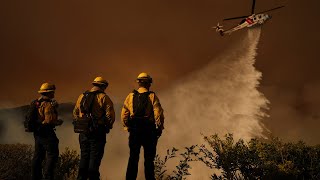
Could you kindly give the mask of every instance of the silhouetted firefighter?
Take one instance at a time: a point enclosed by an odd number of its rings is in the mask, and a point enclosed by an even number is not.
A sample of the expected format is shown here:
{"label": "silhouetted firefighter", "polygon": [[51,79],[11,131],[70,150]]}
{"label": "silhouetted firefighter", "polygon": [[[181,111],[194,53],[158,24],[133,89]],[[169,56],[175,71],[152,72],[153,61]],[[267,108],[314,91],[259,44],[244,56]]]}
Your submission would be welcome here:
{"label": "silhouetted firefighter", "polygon": [[152,78],[146,73],[142,73],[138,75],[137,80],[136,80],[139,86],[138,90],[134,90],[133,92],[128,95],[124,103],[121,114],[121,118],[125,129],[129,132],[129,141],[130,155],[126,175],[126,180],[135,180],[137,177],[139,157],[141,146],[144,148],[145,168],[145,176],[146,180],[155,180],[154,173],[154,160],[156,153],[156,148],[158,139],[161,135],[164,128],[164,117],[162,108],[159,100],[155,93],[149,90],[152,82]]}
{"label": "silhouetted firefighter", "polygon": [[99,180],[100,178],[99,167],[104,153],[104,149],[106,142],[106,134],[112,129],[115,118],[115,114],[114,110],[113,103],[109,97],[104,91],[108,86],[108,82],[101,77],[96,77],[92,83],[94,87],[90,90],[80,95],[78,99],[73,112],[74,118],[74,132],[79,133],[79,140],[81,152],[80,167],[79,166],[78,180],[87,180],[88,178],[91,180]]}
{"label": "silhouetted firefighter", "polygon": [[[59,141],[55,133],[55,126],[62,125],[63,121],[58,119],[58,115],[57,110],[58,105],[56,101],[53,100],[55,92],[55,85],[47,83],[42,84],[38,92],[42,96],[32,102],[26,116],[25,125],[25,130],[28,132],[33,132],[35,141],[35,149],[33,158],[32,163],[32,180],[39,180],[41,179],[50,180],[54,179],[54,171],[58,158],[59,154],[59,150],[58,145]],[[46,162],[44,166],[44,170],[42,172],[42,163],[46,156]]]}

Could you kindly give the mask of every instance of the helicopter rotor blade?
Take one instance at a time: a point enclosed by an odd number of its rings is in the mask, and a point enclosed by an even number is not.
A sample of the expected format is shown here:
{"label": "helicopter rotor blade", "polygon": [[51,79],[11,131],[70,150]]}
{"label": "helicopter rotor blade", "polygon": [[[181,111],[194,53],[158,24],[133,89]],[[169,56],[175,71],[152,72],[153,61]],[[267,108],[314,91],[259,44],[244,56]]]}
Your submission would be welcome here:
{"label": "helicopter rotor blade", "polygon": [[223,21],[232,20],[237,19],[241,19],[249,17],[247,16],[238,16],[240,17],[235,17],[223,19]]}
{"label": "helicopter rotor blade", "polygon": [[285,7],[286,6],[281,6],[274,8],[260,12],[258,14],[267,12],[271,11]]}
{"label": "helicopter rotor blade", "polygon": [[254,14],[255,6],[255,4],[256,0],[253,0],[251,12],[251,14]]}

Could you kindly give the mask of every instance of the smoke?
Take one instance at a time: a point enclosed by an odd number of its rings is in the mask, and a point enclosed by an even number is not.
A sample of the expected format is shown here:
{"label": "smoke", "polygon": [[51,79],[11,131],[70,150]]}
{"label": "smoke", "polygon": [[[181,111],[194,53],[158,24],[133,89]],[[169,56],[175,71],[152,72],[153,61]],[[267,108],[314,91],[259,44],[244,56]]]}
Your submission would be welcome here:
{"label": "smoke", "polygon": [[[263,94],[257,90],[262,74],[254,68],[257,46],[260,36],[260,28],[255,29],[250,29],[243,39],[239,42],[235,43],[233,48],[229,49],[204,67],[188,75],[183,79],[179,80],[176,84],[160,94],[160,98],[164,108],[166,117],[164,134],[159,143],[162,152],[173,146],[181,148],[195,144],[199,144],[203,143],[201,133],[207,135],[233,133],[236,138],[248,139],[254,137],[263,137],[263,132],[266,130],[261,121],[263,117],[268,115],[264,112],[268,107],[268,101]],[[208,178],[209,174],[205,173],[202,166],[194,164],[191,179],[199,179]]]}
{"label": "smoke", "polygon": [[33,144],[33,136],[28,134],[24,133],[23,121],[24,113],[20,110],[11,110],[7,109],[5,110],[1,110],[0,113],[0,143],[3,144],[11,144],[18,143]]}
{"label": "smoke", "polygon": [[250,29],[243,40],[235,44],[235,46],[222,54],[219,58],[213,60],[201,69],[188,75],[185,79],[181,79],[177,84],[161,94],[161,96],[166,115],[166,142],[173,141],[173,144],[178,144],[188,139],[190,143],[198,141],[200,137],[200,132],[207,134],[219,133],[217,134],[234,133],[235,137],[247,139],[258,136],[263,136],[264,127],[261,123],[261,119],[266,116],[265,109],[267,109],[268,101],[263,94],[257,90],[262,74],[256,70],[254,66],[257,46],[260,35],[260,29]]}
{"label": "smoke", "polygon": [[[111,131],[107,136],[107,142],[105,148],[105,152],[100,168],[101,175],[104,179],[123,179],[125,176],[126,168],[129,152],[127,134],[122,128],[121,124],[118,119]],[[28,133],[24,131],[23,123],[25,114],[27,110],[27,106],[20,107],[9,109],[4,109],[0,110],[0,144],[15,144],[17,143],[34,145],[33,133]],[[59,118],[63,119],[64,123],[60,126],[56,127],[56,133],[59,140],[59,149],[61,153],[65,151],[63,150],[67,147],[80,153],[80,148],[78,138],[78,134],[74,133],[73,129],[72,120],[72,110],[75,104],[65,103],[60,105],[58,110]],[[115,104],[115,107],[117,116],[120,114],[120,105]]]}
{"label": "smoke", "polygon": [[270,99],[273,100],[272,107],[269,112],[270,116],[265,124],[270,130],[274,136],[279,137],[287,141],[295,141],[302,140],[309,144],[319,144],[319,138],[320,134],[319,130],[320,111],[319,113],[320,103],[320,98],[318,95],[320,88],[320,84],[317,82],[307,82],[297,90],[290,88],[271,86],[264,87],[263,90]]}
{"label": "smoke", "polygon": [[[189,74],[184,78],[179,80],[171,87],[166,90],[159,93],[159,97],[165,112],[165,129],[162,136],[159,140],[158,148],[158,152],[161,156],[169,148],[176,147],[180,149],[186,146],[203,143],[200,133],[207,135],[217,134],[233,133],[236,138],[242,138],[246,139],[257,136],[262,137],[265,129],[260,120],[266,115],[263,110],[267,109],[268,101],[257,89],[261,75],[254,67],[257,45],[259,41],[260,33],[260,29],[250,29],[243,39],[218,57],[202,68]],[[102,161],[100,169],[103,179],[124,179],[129,156],[128,139],[128,134],[122,130],[122,126],[119,120],[120,110],[120,105],[116,105],[117,120],[111,132],[107,136],[107,142],[104,157]],[[6,112],[1,112],[1,121],[3,125],[0,143],[22,143],[33,144],[33,138],[31,133],[24,133],[22,122],[23,120],[23,113],[10,111]],[[59,116],[66,121],[61,127],[57,127],[57,135],[60,140],[59,146],[61,153],[66,146],[79,151],[78,135],[73,132],[73,128],[71,122],[71,113],[72,105],[59,108],[65,109]],[[208,179],[209,175],[209,170],[199,163],[193,163],[191,171],[192,175],[189,179]],[[144,179],[143,162],[143,157],[141,154],[138,179]],[[168,173],[173,169],[177,162],[172,162],[168,166]]]}

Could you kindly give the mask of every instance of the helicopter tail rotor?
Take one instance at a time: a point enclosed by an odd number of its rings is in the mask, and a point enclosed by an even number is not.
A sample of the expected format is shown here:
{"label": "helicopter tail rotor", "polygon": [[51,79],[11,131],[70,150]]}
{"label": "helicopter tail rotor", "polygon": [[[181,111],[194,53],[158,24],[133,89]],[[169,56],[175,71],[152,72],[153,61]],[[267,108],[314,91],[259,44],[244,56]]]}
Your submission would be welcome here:
{"label": "helicopter tail rotor", "polygon": [[225,35],[224,34],[224,30],[222,28],[224,27],[218,23],[217,26],[213,27],[214,29],[215,27],[216,32],[220,33],[221,36]]}

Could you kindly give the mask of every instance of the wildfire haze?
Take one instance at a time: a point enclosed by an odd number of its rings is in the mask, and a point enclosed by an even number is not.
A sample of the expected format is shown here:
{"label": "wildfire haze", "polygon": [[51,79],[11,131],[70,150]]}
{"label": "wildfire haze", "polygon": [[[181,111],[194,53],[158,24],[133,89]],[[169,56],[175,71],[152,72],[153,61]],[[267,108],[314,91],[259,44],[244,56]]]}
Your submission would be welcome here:
{"label": "wildfire haze", "polygon": [[[165,111],[165,130],[160,140],[158,149],[160,153],[173,146],[181,146],[201,142],[200,132],[207,134],[232,132],[238,137],[247,138],[258,136],[263,137],[266,131],[287,140],[304,140],[308,143],[319,144],[320,106],[320,89],[318,47],[320,40],[320,25],[313,21],[320,18],[320,1],[312,0],[305,2],[297,0],[258,0],[255,9],[261,11],[275,6],[286,5],[286,7],[271,13],[273,18],[260,28],[238,31],[229,36],[220,37],[212,28],[222,19],[240,15],[246,15],[250,12],[251,0],[231,1],[206,0],[194,1],[143,0],[135,1],[44,1],[38,0],[26,1],[12,0],[0,2],[0,57],[1,61],[0,72],[0,108],[19,107],[28,104],[38,96],[37,92],[42,82],[50,82],[56,85],[56,99],[61,103],[69,102],[74,103],[79,94],[91,87],[92,80],[97,76],[102,76],[110,82],[107,92],[117,106],[116,125],[108,137],[104,161],[101,168],[106,172],[119,171],[113,178],[123,178],[128,154],[127,135],[121,128],[119,111],[126,95],[136,87],[135,78],[141,72],[148,72],[154,80],[151,89],[157,93]],[[0,118],[1,143],[32,143],[32,137],[26,137],[21,124],[23,114],[1,111]],[[56,132],[61,141],[61,148],[67,146],[78,150],[77,136],[72,131],[71,123],[67,122]],[[239,21],[224,22],[225,28],[231,27]],[[61,117],[71,119],[71,112],[65,111]],[[73,104],[69,104],[69,111]]]}

